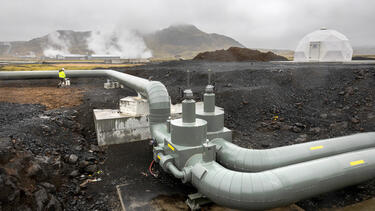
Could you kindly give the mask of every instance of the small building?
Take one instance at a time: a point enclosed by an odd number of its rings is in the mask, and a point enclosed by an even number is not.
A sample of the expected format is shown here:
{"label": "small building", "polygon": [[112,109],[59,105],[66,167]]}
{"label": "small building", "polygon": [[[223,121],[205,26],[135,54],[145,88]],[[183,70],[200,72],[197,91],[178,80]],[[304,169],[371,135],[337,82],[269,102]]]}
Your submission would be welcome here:
{"label": "small building", "polygon": [[339,32],[331,29],[321,28],[321,29],[308,34],[300,41],[295,51],[294,57],[294,61],[299,62],[334,62],[351,61],[352,57],[353,51],[352,47],[347,37]]}
{"label": "small building", "polygon": [[87,55],[75,54],[70,54],[62,55],[58,54],[60,55],[56,55],[56,59],[61,60],[85,60],[87,59]]}
{"label": "small building", "polygon": [[122,58],[118,55],[107,55],[91,54],[93,55],[89,55],[88,58],[88,59],[93,60],[107,60],[120,59]]}

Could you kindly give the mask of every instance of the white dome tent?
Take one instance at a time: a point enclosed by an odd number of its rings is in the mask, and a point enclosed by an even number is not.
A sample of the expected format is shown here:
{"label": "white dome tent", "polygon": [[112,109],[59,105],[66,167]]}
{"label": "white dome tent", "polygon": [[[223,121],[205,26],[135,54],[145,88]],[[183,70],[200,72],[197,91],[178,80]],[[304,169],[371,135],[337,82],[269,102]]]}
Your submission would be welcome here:
{"label": "white dome tent", "polygon": [[349,41],[346,36],[334,30],[323,28],[308,34],[300,41],[295,51],[294,57],[294,61],[299,62],[332,62],[351,61],[353,52],[353,50]]}

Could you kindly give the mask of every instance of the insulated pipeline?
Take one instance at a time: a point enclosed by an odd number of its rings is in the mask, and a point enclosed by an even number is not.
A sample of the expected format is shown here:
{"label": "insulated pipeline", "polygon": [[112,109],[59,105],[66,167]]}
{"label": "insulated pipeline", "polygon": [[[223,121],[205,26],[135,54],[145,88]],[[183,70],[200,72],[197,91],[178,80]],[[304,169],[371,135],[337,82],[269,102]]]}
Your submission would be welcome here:
{"label": "insulated pipeline", "polygon": [[250,210],[262,210],[287,205],[309,197],[360,183],[375,177],[375,148],[365,150],[347,153],[296,164],[261,172],[253,173],[240,172],[229,170],[215,162],[204,163],[202,161],[192,165],[192,184],[203,194],[216,203],[227,207]]}
{"label": "insulated pipeline", "polygon": [[368,148],[375,147],[375,132],[370,132],[366,133],[363,133],[347,136],[310,142],[306,143],[270,149],[260,150],[243,148],[219,138],[211,141],[218,146],[217,157],[218,162],[229,169],[246,172],[257,172],[302,162],[353,151],[360,150]]}

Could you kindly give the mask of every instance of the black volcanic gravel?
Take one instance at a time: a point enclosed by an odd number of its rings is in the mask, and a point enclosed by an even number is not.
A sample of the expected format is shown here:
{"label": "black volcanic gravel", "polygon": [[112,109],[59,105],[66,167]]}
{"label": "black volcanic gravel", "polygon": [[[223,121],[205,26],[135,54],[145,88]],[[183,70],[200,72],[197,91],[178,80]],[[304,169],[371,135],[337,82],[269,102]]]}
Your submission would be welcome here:
{"label": "black volcanic gravel", "polygon": [[[234,131],[234,143],[244,147],[259,148],[270,148],[362,132],[375,131],[375,64],[343,64],[337,63],[325,64],[263,63],[210,63],[185,61],[145,65],[132,68],[124,68],[118,70],[142,77],[160,81],[166,85],[174,104],[182,100],[182,90],[186,88],[186,72],[188,68],[192,73],[191,87],[197,100],[201,100],[207,80],[207,69],[213,69],[217,105],[225,109],[225,125]],[[115,185],[133,181],[141,181],[154,184],[169,181],[185,195],[191,188],[163,173],[156,179],[147,174],[148,161],[151,160],[151,147],[147,145],[133,144],[133,148],[97,147],[92,114],[92,109],[101,108],[117,108],[119,99],[136,93],[128,89],[104,90],[103,85],[106,79],[72,79],[73,86],[90,88],[85,94],[83,104],[74,108],[64,108],[46,111],[42,105],[18,104],[0,102],[0,146],[8,150],[0,155],[0,207],[4,210],[15,209],[22,210],[43,208],[73,210],[110,210],[118,207]],[[375,180],[298,202],[297,205],[308,210],[346,206],[375,196]],[[87,171],[87,166],[104,171],[104,175],[93,175]],[[80,186],[85,180],[102,177],[103,181]],[[36,86],[46,80],[33,80],[25,82],[24,86]],[[124,162],[116,160],[115,154],[126,153]],[[132,160],[132,156],[137,156],[137,149],[144,157],[139,160]],[[1,81],[1,86],[11,85],[14,81]],[[17,173],[9,174],[8,168],[18,169]],[[77,156],[79,160],[69,159],[72,154]],[[12,193],[4,196],[4,189]]]}

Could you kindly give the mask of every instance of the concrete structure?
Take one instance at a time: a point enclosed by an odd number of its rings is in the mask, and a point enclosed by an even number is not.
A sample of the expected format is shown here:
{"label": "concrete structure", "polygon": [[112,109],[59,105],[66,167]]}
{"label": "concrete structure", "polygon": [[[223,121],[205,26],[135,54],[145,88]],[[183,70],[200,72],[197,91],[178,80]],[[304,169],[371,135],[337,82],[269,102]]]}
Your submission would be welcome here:
{"label": "concrete structure", "polygon": [[[94,119],[97,137],[98,145],[102,146],[144,140],[151,139],[148,116],[149,114],[149,106],[148,101],[140,96],[134,97],[127,97],[120,99],[119,105],[119,109],[94,109]],[[182,104],[177,104],[175,105],[171,105],[171,115],[172,119],[181,117],[182,109]],[[203,109],[203,103],[199,102],[197,105],[197,109]]]}
{"label": "concrete structure", "polygon": [[111,79],[107,79],[106,83],[104,83],[104,88],[107,89],[123,88],[124,86],[117,81]]}
{"label": "concrete structure", "polygon": [[99,146],[116,144],[135,141],[144,140],[150,139],[151,137],[148,125],[148,121],[147,116],[143,115],[136,116],[122,113],[118,110],[106,109],[94,109],[93,111],[98,144]]}
{"label": "concrete structure", "polygon": [[141,97],[142,96],[138,96],[136,97],[127,97],[120,99],[119,108],[120,106],[120,111],[121,113],[125,113],[136,116],[143,115],[148,115],[149,113],[149,109],[148,105],[147,100]]}
{"label": "concrete structure", "polygon": [[347,37],[344,35],[334,30],[324,28],[321,29],[313,32],[305,36],[299,43],[295,51],[294,57],[294,61],[299,62],[338,62],[351,61],[353,52],[353,50]]}

